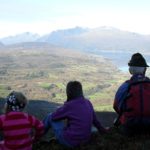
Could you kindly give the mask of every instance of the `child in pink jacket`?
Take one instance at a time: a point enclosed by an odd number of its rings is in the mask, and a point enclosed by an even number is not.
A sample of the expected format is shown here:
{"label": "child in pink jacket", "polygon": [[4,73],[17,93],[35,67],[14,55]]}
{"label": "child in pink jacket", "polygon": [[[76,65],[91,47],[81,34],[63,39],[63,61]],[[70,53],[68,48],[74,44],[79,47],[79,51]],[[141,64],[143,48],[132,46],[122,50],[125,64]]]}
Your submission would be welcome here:
{"label": "child in pink jacket", "polygon": [[[35,117],[21,111],[25,110],[24,109],[27,103],[27,99],[26,98],[22,93],[18,92],[11,92],[6,99],[5,108],[5,114],[1,115],[0,118],[0,130],[2,131],[3,135],[3,141],[1,141],[0,146],[0,150],[32,150],[32,145],[33,141],[38,139],[43,133],[44,131],[44,127],[42,122],[35,118]],[[32,132],[33,127],[35,130],[35,134],[33,134],[33,130]]]}

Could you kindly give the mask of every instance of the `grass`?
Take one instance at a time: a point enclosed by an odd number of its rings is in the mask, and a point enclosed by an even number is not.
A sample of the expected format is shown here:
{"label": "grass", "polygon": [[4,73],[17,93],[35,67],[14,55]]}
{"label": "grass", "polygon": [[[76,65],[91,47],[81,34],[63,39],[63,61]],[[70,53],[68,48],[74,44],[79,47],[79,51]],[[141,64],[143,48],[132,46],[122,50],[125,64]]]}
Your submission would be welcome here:
{"label": "grass", "polygon": [[99,112],[102,111],[109,112],[113,112],[114,110],[112,105],[101,105],[99,106],[94,106],[94,110]]}
{"label": "grass", "polygon": [[57,102],[61,102],[65,100],[65,98],[64,94],[60,93],[61,94],[57,93],[54,98],[54,101]]}
{"label": "grass", "polygon": [[0,97],[6,97],[10,92],[11,88],[9,86],[3,85],[1,83],[0,88]]}
{"label": "grass", "polygon": [[94,93],[94,94],[89,96],[90,99],[92,100],[103,99],[103,100],[107,99],[111,99],[112,98],[111,95],[106,92],[100,92],[98,93]]}
{"label": "grass", "polygon": [[63,83],[56,83],[56,84],[58,87],[59,88],[64,90],[66,87]]}
{"label": "grass", "polygon": [[45,89],[49,89],[50,85],[50,83],[38,83],[39,86]]}
{"label": "grass", "polygon": [[[127,137],[120,134],[119,133],[117,129],[113,127],[107,134],[101,135],[95,131],[92,135],[91,139],[87,144],[78,146],[79,147],[74,148],[74,150],[150,150],[150,135],[143,135],[132,137]],[[47,150],[51,149],[52,150],[69,150],[69,148],[67,148],[61,145],[56,142],[52,142],[50,143],[41,141],[41,142],[35,144],[33,148],[33,150]]]}
{"label": "grass", "polygon": [[[54,53],[55,51],[52,47],[50,52],[48,47],[47,51],[44,48],[43,50],[37,48],[33,53],[29,51],[29,56],[27,51],[21,54],[20,50],[13,52],[6,53],[5,55],[1,54],[1,58],[4,58],[0,65],[1,72],[6,74],[0,74],[1,84],[6,84],[10,86],[12,90],[24,92],[28,99],[44,99],[52,101],[60,101],[60,102],[64,101],[65,97],[66,90],[65,90],[67,83],[71,80],[77,80],[81,82],[83,86],[83,90],[86,97],[88,97],[92,100],[111,99],[114,92],[108,92],[116,88],[119,78],[118,77],[119,71],[115,70],[113,65],[108,63],[107,60],[102,59],[102,61],[97,61],[102,58],[96,57],[86,57],[82,54],[81,56],[77,55],[75,56],[71,55],[73,54],[65,53],[66,54]],[[6,96],[9,91],[4,89],[0,87],[0,96]],[[35,54],[37,50],[37,55]],[[38,53],[42,51],[43,53]],[[24,57],[21,56],[24,55]]]}
{"label": "grass", "polygon": [[58,78],[58,76],[54,74],[50,73],[49,72],[49,76],[48,74],[50,80],[57,80]]}
{"label": "grass", "polygon": [[90,89],[95,87],[95,84],[90,82],[88,83],[89,82],[84,82],[83,85],[85,91],[90,90]]}

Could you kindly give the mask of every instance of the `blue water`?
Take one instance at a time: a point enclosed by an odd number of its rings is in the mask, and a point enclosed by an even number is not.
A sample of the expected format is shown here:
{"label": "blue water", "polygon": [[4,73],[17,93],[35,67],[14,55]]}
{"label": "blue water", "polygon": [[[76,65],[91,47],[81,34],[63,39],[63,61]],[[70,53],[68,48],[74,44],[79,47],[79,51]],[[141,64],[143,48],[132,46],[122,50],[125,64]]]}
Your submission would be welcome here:
{"label": "blue water", "polygon": [[[128,51],[118,51],[114,52],[114,51],[94,50],[93,54],[94,52],[95,54],[103,56],[105,58],[110,59],[112,63],[118,67],[118,69],[124,72],[128,72],[128,63],[131,58],[131,57],[133,53],[132,53]],[[150,55],[147,55],[143,54],[143,55],[150,66]]]}
{"label": "blue water", "polygon": [[121,66],[117,68],[119,68],[119,70],[121,70],[123,72],[128,72],[128,68],[130,67],[126,66]]}

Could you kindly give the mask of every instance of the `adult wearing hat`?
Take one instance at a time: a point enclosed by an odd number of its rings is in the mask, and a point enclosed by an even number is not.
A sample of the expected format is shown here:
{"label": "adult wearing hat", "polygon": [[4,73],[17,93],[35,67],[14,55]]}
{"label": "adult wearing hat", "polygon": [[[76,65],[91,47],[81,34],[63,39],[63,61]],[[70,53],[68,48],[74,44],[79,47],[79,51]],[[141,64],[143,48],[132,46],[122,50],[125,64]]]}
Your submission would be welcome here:
{"label": "adult wearing hat", "polygon": [[115,120],[114,125],[121,127],[120,130],[121,128],[122,133],[129,135],[132,135],[140,132],[138,127],[142,128],[140,127],[143,125],[142,121],[144,120],[144,123],[148,123],[150,127],[150,110],[148,113],[149,120],[148,121],[146,119],[146,121],[143,119],[145,114],[145,112],[143,112],[143,110],[146,104],[145,105],[146,98],[143,98],[143,92],[145,92],[143,88],[141,88],[141,84],[144,84],[144,89],[145,87],[145,86],[149,86],[147,89],[149,88],[149,90],[148,92],[150,93],[150,83],[149,84],[150,80],[147,76],[146,78],[145,74],[148,66],[146,61],[144,57],[140,53],[136,53],[132,55],[131,59],[128,64],[129,68],[129,71],[131,75],[131,78],[123,83],[118,89],[115,96],[113,107],[116,112],[117,112],[118,116],[119,117]]}

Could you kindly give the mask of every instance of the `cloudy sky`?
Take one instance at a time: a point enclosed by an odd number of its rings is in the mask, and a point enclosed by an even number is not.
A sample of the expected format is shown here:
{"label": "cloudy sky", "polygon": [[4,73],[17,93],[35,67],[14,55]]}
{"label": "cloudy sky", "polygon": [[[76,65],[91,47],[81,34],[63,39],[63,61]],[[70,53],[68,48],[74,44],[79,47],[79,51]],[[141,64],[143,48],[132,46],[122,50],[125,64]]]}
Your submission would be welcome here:
{"label": "cloudy sky", "polygon": [[0,38],[5,36],[18,34],[24,32],[28,32],[37,33],[41,35],[48,33],[54,30],[60,29],[71,28],[77,26],[93,28],[103,26],[110,26],[118,28],[124,30],[135,32],[143,34],[150,34],[150,0],[0,0]]}

